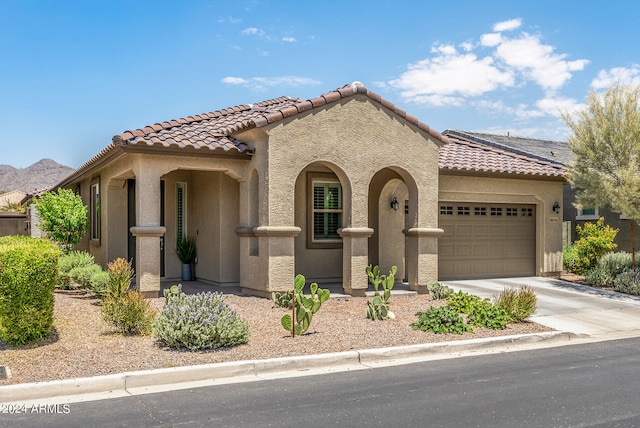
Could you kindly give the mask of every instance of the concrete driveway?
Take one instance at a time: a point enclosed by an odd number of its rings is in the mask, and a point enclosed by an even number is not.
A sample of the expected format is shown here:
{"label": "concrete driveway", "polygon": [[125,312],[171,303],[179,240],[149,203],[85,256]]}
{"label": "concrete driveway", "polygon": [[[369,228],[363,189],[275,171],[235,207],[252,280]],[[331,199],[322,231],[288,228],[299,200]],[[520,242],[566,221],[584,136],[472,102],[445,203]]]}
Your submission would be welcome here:
{"label": "concrete driveway", "polygon": [[539,277],[524,277],[522,278],[506,278],[479,280],[440,281],[456,291],[461,290],[483,297],[491,297],[498,294],[506,287],[518,287],[524,284],[533,287],[537,295],[538,303],[536,311],[530,320],[561,331],[598,336],[602,335],[625,336],[640,335],[640,297],[632,296],[577,284],[556,279]]}

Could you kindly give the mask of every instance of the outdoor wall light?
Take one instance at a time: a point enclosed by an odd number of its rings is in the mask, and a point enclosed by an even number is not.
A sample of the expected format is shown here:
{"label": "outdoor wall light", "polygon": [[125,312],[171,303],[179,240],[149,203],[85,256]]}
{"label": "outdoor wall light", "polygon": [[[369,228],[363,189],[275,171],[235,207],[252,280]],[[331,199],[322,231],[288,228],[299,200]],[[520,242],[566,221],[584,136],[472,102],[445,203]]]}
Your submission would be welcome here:
{"label": "outdoor wall light", "polygon": [[560,206],[558,202],[555,202],[552,208],[553,212],[557,214],[560,212]]}
{"label": "outdoor wall light", "polygon": [[399,203],[396,197],[394,196],[393,195],[391,202],[390,201],[390,206],[393,210],[397,211],[399,207]]}

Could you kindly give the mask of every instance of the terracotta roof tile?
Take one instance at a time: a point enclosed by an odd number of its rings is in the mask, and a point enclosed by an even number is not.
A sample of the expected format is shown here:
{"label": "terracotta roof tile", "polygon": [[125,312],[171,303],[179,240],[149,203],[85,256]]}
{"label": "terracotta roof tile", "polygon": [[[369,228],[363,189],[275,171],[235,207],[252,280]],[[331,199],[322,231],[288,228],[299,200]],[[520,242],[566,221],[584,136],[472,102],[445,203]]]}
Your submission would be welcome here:
{"label": "terracotta roof tile", "polygon": [[536,176],[565,177],[566,171],[562,165],[526,156],[479,143],[460,140],[450,137],[450,142],[440,149],[439,158],[439,169],[444,170],[452,170],[511,174]]}
{"label": "terracotta roof tile", "polygon": [[125,131],[113,137],[112,144],[78,169],[85,169],[107,154],[114,146],[142,146],[207,150],[230,154],[251,156],[253,152],[247,145],[234,138],[232,134],[254,127],[262,127],[320,106],[359,94],[366,96],[383,107],[390,110],[441,142],[446,143],[448,139],[393,104],[385,100],[379,95],[370,91],[358,81],[308,100],[286,97],[281,97],[263,101],[250,105],[241,105],[206,113],[162,122],[139,129]]}

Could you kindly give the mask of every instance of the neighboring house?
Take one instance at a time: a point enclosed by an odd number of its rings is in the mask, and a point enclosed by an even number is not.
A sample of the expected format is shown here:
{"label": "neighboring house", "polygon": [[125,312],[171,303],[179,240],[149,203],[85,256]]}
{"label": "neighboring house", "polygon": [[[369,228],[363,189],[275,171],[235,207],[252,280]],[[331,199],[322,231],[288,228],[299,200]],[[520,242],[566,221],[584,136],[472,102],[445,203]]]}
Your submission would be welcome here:
{"label": "neighboring house", "polygon": [[14,211],[12,207],[19,205],[26,194],[22,191],[18,190],[11,191],[0,194],[0,236],[17,235],[22,235],[27,234],[26,214],[22,212]]}
{"label": "neighboring house", "polygon": [[[533,156],[545,161],[559,164],[566,167],[570,164],[573,156],[566,142],[518,137],[509,135],[501,135],[468,131],[446,130],[442,135],[467,141],[471,141],[529,156]],[[605,207],[587,207],[578,210],[574,205],[575,201],[575,190],[567,183],[564,188],[563,197],[561,204],[562,218],[565,223],[565,244],[577,240],[576,226],[581,225],[588,221],[592,222],[597,221],[600,217],[604,217],[605,223],[620,230],[616,239],[619,251],[631,251],[630,227],[629,220],[619,213],[614,212]],[[640,228],[636,227],[635,251],[640,250]]]}
{"label": "neighboring house", "polygon": [[13,205],[17,205],[21,204],[22,199],[26,196],[26,193],[20,190],[15,190],[7,192],[0,194],[0,212],[4,208]]}
{"label": "neighboring house", "polygon": [[283,97],[156,124],[114,136],[112,143],[58,185],[76,190],[90,207],[90,234],[79,247],[89,250],[102,265],[118,257],[134,258],[137,287],[147,295],[158,295],[161,278],[178,280],[182,267],[175,253],[175,242],[181,235],[195,238],[197,250],[196,278],[217,285],[240,285],[245,292],[264,295],[291,287],[294,275],[302,272],[311,282],[341,282],[346,293],[362,296],[368,285],[365,266],[377,263],[385,272],[394,264],[413,290],[424,292],[427,285],[439,279],[558,274],[561,269],[561,220],[551,207],[562,198],[563,166],[488,146],[449,139],[356,82],[309,100]]}

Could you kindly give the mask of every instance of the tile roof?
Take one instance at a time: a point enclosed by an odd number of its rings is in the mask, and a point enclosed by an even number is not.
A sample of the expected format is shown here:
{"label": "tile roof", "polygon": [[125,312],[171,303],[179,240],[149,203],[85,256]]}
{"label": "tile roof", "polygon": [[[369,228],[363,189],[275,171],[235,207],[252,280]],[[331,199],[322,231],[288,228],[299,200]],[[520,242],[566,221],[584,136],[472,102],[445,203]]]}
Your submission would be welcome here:
{"label": "tile roof", "polygon": [[569,164],[573,156],[566,142],[528,138],[515,136],[509,134],[503,135],[468,131],[452,130],[444,130],[443,135],[467,141],[480,143],[496,147],[505,150],[554,163],[559,163],[565,166]]}
{"label": "tile roof", "polygon": [[113,137],[112,143],[91,159],[77,169],[70,177],[74,176],[86,170],[113,151],[116,147],[149,147],[191,150],[208,150],[215,153],[239,155],[249,157],[253,154],[252,149],[242,142],[236,139],[233,134],[246,129],[265,126],[323,105],[359,94],[363,94],[416,126],[436,139],[446,143],[447,138],[406,112],[370,90],[360,82],[353,83],[308,100],[288,97],[281,97],[254,104],[241,105],[208,113],[158,123],[138,129],[126,131]]}
{"label": "tile roof", "polygon": [[566,172],[565,167],[558,163],[554,163],[505,150],[489,145],[457,139],[449,135],[450,142],[441,148],[439,154],[439,166],[440,170],[509,174],[531,176],[565,177]]}

